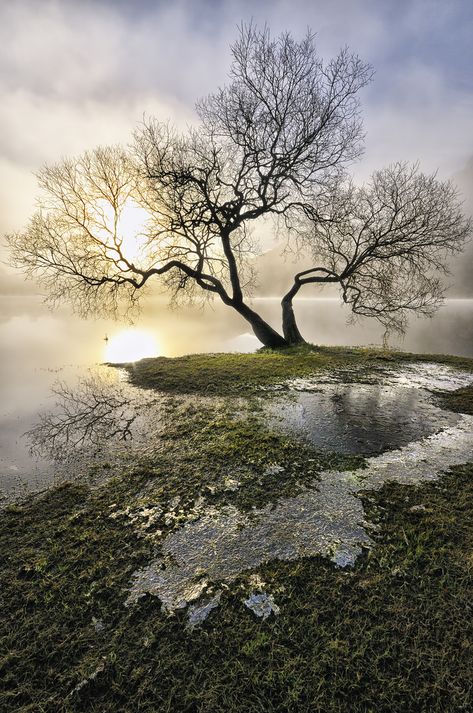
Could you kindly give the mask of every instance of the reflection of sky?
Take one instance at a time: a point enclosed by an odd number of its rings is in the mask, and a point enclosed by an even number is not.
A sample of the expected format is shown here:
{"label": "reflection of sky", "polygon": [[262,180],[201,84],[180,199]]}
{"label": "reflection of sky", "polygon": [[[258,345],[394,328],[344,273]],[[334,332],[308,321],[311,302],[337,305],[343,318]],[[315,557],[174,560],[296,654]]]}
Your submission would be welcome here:
{"label": "reflection of sky", "polygon": [[[13,298],[1,297],[0,305],[0,476],[13,486],[19,473],[33,472],[26,442],[20,436],[37,421],[38,410],[51,409],[50,387],[56,379],[70,379],[81,372],[80,365],[100,363],[105,357],[104,335],[119,335],[123,326],[106,320],[84,321],[73,318],[64,310],[52,314],[45,310],[39,300],[31,297]],[[204,311],[194,308],[179,315],[167,309],[165,303],[153,300],[146,305],[137,327],[154,335],[164,354],[170,356],[189,352],[250,351],[258,347],[258,342],[248,331],[244,321],[223,306],[207,307]],[[402,346],[406,349],[421,352],[448,352],[473,356],[473,301],[450,301],[433,320],[419,320],[414,322]],[[346,313],[336,301],[324,300],[317,301],[301,300],[295,306],[303,333],[316,344],[379,344],[382,331],[371,321],[359,326],[346,326]],[[279,318],[279,300],[258,300],[258,307],[263,315],[277,325]],[[20,471],[9,469],[16,464]]]}
{"label": "reflection of sky", "polygon": [[414,388],[377,384],[323,385],[318,392],[301,392],[282,407],[281,402],[268,403],[273,425],[279,424],[296,434],[302,433],[316,448],[347,453],[374,454],[402,446],[436,432],[457,422],[459,417],[455,414],[444,411],[432,404],[425,392]]}

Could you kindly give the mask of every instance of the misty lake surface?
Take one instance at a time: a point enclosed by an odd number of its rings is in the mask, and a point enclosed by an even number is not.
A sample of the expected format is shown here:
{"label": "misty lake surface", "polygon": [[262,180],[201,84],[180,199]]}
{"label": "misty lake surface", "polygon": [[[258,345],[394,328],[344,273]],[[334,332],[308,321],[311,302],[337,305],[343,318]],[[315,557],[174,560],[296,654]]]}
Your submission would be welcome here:
{"label": "misty lake surface", "polygon": [[[0,368],[1,390],[0,427],[0,492],[10,496],[29,490],[37,490],[65,476],[65,469],[47,460],[31,456],[24,433],[36,425],[40,411],[51,410],[54,404],[50,389],[57,380],[72,384],[104,360],[104,334],[119,333],[121,326],[109,321],[83,322],[65,312],[49,314],[36,298],[1,297],[0,302]],[[398,447],[448,426],[452,419],[434,405],[425,390],[392,384],[341,384],[326,384],[320,391],[310,393],[295,384],[294,397],[284,406],[285,422],[279,426],[304,434],[317,447],[347,452],[378,453],[388,448]],[[146,307],[138,325],[156,333],[163,353],[170,356],[193,351],[252,351],[259,345],[252,335],[241,333],[243,324],[219,305],[205,311],[191,310],[182,317],[165,309],[161,303],[154,302]],[[401,346],[405,350],[473,356],[473,300],[449,300],[433,320],[415,320]],[[322,344],[380,344],[382,334],[377,326],[368,322],[355,326],[345,324],[346,314],[335,300],[302,300],[296,305],[302,330],[309,340]],[[274,299],[256,300],[263,315],[277,325],[278,304]],[[119,383],[123,376],[116,370],[110,369],[110,378]],[[188,341],[173,341],[174,334],[182,335],[184,325]],[[272,420],[277,424],[278,416],[273,405]]]}

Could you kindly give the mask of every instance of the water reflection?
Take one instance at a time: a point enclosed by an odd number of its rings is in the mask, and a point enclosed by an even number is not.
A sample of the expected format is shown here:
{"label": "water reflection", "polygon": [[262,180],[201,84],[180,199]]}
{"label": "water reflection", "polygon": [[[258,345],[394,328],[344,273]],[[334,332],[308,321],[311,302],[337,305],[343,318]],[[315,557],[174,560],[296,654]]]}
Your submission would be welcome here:
{"label": "water reflection", "polygon": [[111,439],[126,441],[132,439],[132,427],[139,415],[138,404],[125,386],[118,384],[105,373],[93,373],[79,380],[77,386],[71,386],[62,381],[56,382],[52,388],[52,393],[56,398],[55,410],[40,413],[38,423],[25,434],[30,441],[32,454],[45,457],[60,461],[69,459],[71,454],[87,447],[95,451],[102,449],[105,443]]}
{"label": "water reflection", "polygon": [[[73,387],[64,381],[56,381],[51,390],[56,401],[53,409],[40,413],[37,422],[25,435],[29,441],[31,450],[34,455],[60,462],[67,462],[80,456],[121,455],[126,451],[126,445],[132,441],[135,452],[159,433],[161,397],[154,392],[137,389],[128,384],[124,373],[111,368],[97,367],[78,379]],[[117,373],[122,377],[118,380]]]}
{"label": "water reflection", "polygon": [[282,427],[295,435],[302,435],[316,447],[346,453],[376,454],[385,450],[402,446],[456,423],[459,416],[440,409],[433,404],[426,393],[416,388],[362,384],[326,384],[317,391],[295,393],[291,400],[285,399],[267,404],[270,425]]}
{"label": "water reflection", "polygon": [[113,368],[99,366],[92,368],[74,367],[47,371],[40,382],[44,389],[49,380],[48,394],[37,392],[42,404],[49,403],[37,414],[13,415],[3,420],[0,466],[0,499],[13,499],[32,490],[39,490],[49,485],[79,477],[87,479],[92,466],[106,463],[109,475],[133,458],[137,451],[144,453],[147,447],[157,436],[161,427],[160,416],[161,397],[154,393],[133,388],[126,381],[124,372]]}

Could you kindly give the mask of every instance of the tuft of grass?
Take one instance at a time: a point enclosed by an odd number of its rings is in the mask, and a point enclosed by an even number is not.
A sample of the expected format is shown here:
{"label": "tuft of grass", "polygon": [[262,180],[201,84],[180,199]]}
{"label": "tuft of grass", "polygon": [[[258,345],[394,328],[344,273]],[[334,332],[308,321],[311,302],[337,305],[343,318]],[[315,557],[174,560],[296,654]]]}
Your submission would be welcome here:
{"label": "tuft of grass", "polygon": [[452,410],[452,411],[467,414],[473,414],[473,385],[469,385],[469,386],[461,388],[451,392],[443,392],[439,398],[443,407]]}

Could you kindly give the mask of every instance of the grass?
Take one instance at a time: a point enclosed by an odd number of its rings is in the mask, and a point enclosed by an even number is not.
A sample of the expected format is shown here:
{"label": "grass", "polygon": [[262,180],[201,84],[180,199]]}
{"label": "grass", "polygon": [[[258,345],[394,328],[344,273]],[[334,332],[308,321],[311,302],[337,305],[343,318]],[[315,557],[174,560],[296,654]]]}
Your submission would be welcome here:
{"label": "grass", "polygon": [[472,385],[458,389],[452,392],[445,392],[441,395],[440,399],[444,408],[447,408],[455,412],[470,414],[473,414],[473,385]]}
{"label": "grass", "polygon": [[[164,414],[165,428],[162,436],[160,449],[149,460],[144,472],[149,497],[166,504],[176,496],[181,498],[181,508],[190,508],[202,492],[210,505],[231,504],[244,512],[284,497],[295,495],[304,485],[314,481],[321,470],[341,470],[362,467],[365,460],[360,456],[318,451],[307,444],[265,427],[257,416],[258,405],[254,404],[249,412],[235,413],[236,407],[231,401],[195,406],[189,403],[179,404],[170,400]],[[228,478],[236,478],[240,484],[237,490],[228,490],[227,483]],[[274,466],[279,466],[279,472],[274,472]]]}
{"label": "grass", "polygon": [[[473,620],[470,613],[473,578],[473,464],[457,467],[439,481],[416,488],[390,484],[363,497],[376,546],[345,571],[318,557],[289,562],[268,562],[257,570],[281,608],[281,615],[262,622],[241,604],[249,587],[244,576],[223,592],[221,605],[199,629],[186,630],[184,610],[170,616],[161,611],[159,599],[147,595],[132,607],[124,606],[132,573],[158,553],[161,539],[184,521],[199,496],[215,507],[230,504],[247,511],[298,492],[322,470],[363,467],[362,457],[324,453],[266,428],[259,419],[256,404],[250,399],[245,409],[235,397],[198,402],[174,396],[165,403],[162,438],[151,455],[97,489],[79,483],[62,486],[7,508],[0,519],[0,711],[7,713],[165,713],[315,713],[467,712],[473,708]],[[135,368],[136,383],[156,385],[163,378],[169,391],[186,392],[190,382],[198,393],[209,393],[210,365],[217,375],[218,393],[246,393],[256,386],[310,369],[360,363],[368,369],[384,360],[413,359],[417,357],[369,350],[299,350],[292,363],[289,354],[199,356],[173,360],[146,360]],[[141,507],[159,503],[166,512],[177,495],[180,499],[173,518],[167,522],[163,514],[144,531],[132,526],[132,515]],[[451,406],[463,411],[471,402],[471,389],[450,394]],[[471,368],[471,360],[440,358],[444,362]],[[228,478],[237,476],[239,489],[228,488]]]}
{"label": "grass", "polygon": [[173,394],[177,393],[221,395],[250,393],[260,388],[280,384],[284,379],[309,376],[319,371],[342,367],[356,367],[360,373],[351,375],[354,380],[375,368],[381,368],[384,363],[418,362],[427,360],[473,370],[473,359],[444,355],[420,355],[374,348],[316,347],[305,345],[301,347],[292,347],[276,350],[263,349],[254,354],[196,354],[173,358],[160,357],[144,359],[136,363],[124,365],[133,384]]}
{"label": "grass", "polygon": [[[130,610],[123,605],[124,593],[132,570],[150,556],[150,544],[108,514],[109,499],[121,494],[113,491],[106,497],[69,485],[5,514],[0,529],[1,550],[8,553],[2,564],[2,657],[3,691],[0,695],[1,711],[92,711],[98,713],[125,711],[195,711],[210,712],[325,711],[329,712],[468,711],[473,703],[470,671],[473,664],[473,630],[471,614],[471,588],[473,584],[473,467],[458,468],[440,482],[415,489],[392,485],[367,498],[365,505],[372,520],[378,523],[377,546],[350,571],[339,570],[321,558],[266,564],[259,573],[274,589],[282,615],[262,623],[242,606],[243,591],[236,585],[224,595],[221,607],[203,627],[191,633],[184,628],[183,613],[168,619],[155,598],[147,597]],[[102,620],[104,629],[96,633],[92,617]],[[410,509],[421,504],[426,510]]]}

